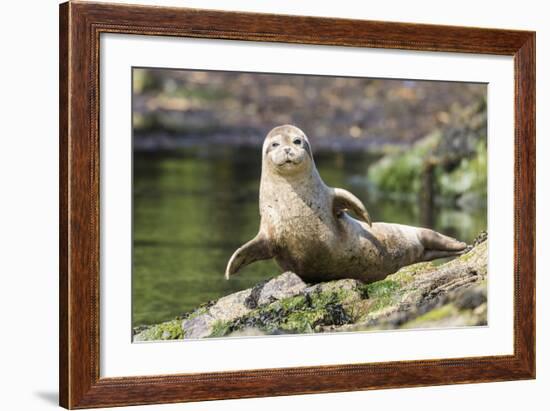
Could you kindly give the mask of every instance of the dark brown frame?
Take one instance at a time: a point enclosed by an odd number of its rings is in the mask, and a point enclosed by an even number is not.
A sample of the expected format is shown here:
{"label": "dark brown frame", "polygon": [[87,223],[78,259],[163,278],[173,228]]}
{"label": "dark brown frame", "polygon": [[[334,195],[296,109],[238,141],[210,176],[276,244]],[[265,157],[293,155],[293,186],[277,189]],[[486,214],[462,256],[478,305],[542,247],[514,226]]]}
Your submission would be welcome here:
{"label": "dark brown frame", "polygon": [[[535,32],[276,15],[211,11],[191,9],[70,2],[60,5],[60,323],[60,405],[69,408],[82,408],[328,392],[526,379],[535,378]],[[515,67],[515,138],[514,339],[514,355],[502,356],[311,367],[116,378],[99,378],[99,125],[99,59],[100,33],[111,33],[260,41],[448,52],[482,53],[513,56]]]}

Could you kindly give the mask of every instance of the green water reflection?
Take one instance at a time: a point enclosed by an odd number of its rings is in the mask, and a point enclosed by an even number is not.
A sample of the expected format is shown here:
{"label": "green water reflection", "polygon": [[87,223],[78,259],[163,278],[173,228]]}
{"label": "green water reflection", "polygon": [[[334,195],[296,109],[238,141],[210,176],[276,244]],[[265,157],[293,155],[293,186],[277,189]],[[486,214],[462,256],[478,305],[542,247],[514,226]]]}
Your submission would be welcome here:
{"label": "green water reflection", "polygon": [[[233,251],[256,234],[259,225],[258,196],[261,162],[259,149],[248,149],[210,145],[168,152],[134,153],[133,234],[133,279],[132,283],[133,325],[148,324],[170,319],[205,302],[251,286],[261,280],[277,274],[280,270],[272,261],[258,262],[247,267],[229,281],[223,278],[224,268]],[[368,166],[377,158],[364,153],[316,153],[316,162],[321,175],[328,185],[347,188],[363,200],[374,220],[417,225],[421,225],[421,211],[415,202],[402,202],[370,194],[364,179]],[[432,212],[432,225],[436,230],[469,242],[486,226],[486,208],[465,212],[455,208],[438,206]]]}

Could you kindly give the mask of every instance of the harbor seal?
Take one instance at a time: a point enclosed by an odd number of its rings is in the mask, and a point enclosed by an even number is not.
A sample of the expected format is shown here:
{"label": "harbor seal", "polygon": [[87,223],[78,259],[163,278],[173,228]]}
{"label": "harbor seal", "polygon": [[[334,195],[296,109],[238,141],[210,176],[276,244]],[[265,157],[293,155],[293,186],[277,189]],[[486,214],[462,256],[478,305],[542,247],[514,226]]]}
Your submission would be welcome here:
{"label": "harbor seal", "polygon": [[[466,250],[466,244],[426,228],[380,222],[372,223],[370,216],[362,202],[353,194],[343,189],[329,187],[322,180],[315,165],[309,140],[303,131],[293,125],[284,125],[275,128],[268,133],[263,144],[259,204],[261,220],[259,231],[256,237],[237,249],[229,260],[225,273],[227,279],[243,267],[255,261],[274,258],[282,269],[292,271],[308,282],[325,281],[344,278],[352,278],[367,282],[379,281],[404,266],[433,259],[458,255]],[[347,211],[353,212],[357,219],[350,216]]]}

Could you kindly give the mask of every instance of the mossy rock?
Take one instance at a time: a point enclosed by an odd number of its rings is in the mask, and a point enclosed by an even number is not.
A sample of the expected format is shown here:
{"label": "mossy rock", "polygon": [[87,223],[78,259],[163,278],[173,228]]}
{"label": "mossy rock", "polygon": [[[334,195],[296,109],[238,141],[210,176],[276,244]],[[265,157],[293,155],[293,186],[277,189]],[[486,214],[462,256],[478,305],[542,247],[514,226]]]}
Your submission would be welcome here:
{"label": "mossy rock", "polygon": [[421,263],[405,267],[382,280],[368,284],[352,279],[346,279],[315,284],[308,286],[293,273],[284,273],[252,288],[235,293],[201,306],[181,318],[135,330],[134,341],[143,341],[191,338],[217,338],[229,336],[253,336],[283,334],[296,334],[340,331],[363,331],[385,329],[466,326],[486,324],[487,318],[486,302],[487,276],[487,242],[485,232],[469,252],[446,263],[438,265],[431,262]]}
{"label": "mossy rock", "polygon": [[171,340],[180,339],[184,338],[184,332],[182,327],[182,323],[181,319],[175,319],[170,321],[151,326],[138,333],[133,336],[133,341],[140,341],[163,340]]}
{"label": "mossy rock", "polygon": [[352,317],[345,309],[343,303],[349,296],[349,291],[341,290],[339,291],[327,291],[323,292],[315,291],[284,299],[274,303],[263,306],[238,319],[227,331],[232,332],[251,327],[259,329],[269,334],[292,333],[312,333],[320,326],[342,325],[352,322]]}

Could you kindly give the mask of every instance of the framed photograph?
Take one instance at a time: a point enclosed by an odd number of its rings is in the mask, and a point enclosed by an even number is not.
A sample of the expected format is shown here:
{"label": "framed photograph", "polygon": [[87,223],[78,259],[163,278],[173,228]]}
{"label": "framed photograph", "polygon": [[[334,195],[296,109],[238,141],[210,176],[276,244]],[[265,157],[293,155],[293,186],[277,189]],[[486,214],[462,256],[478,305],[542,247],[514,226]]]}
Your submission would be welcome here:
{"label": "framed photograph", "polygon": [[70,409],[527,379],[535,378],[535,32],[215,11],[178,8],[69,2],[60,5],[60,405]]}

